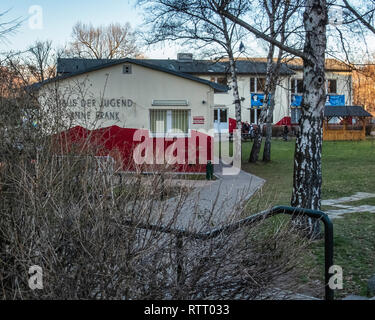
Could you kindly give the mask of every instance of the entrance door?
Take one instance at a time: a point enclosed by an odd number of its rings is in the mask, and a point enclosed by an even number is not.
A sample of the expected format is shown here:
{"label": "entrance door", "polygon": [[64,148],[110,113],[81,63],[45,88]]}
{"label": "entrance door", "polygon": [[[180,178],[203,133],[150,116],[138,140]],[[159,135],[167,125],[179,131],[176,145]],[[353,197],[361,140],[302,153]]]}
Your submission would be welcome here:
{"label": "entrance door", "polygon": [[225,108],[217,108],[219,109],[214,109],[214,126],[215,132],[221,132],[223,133],[228,132],[228,110]]}

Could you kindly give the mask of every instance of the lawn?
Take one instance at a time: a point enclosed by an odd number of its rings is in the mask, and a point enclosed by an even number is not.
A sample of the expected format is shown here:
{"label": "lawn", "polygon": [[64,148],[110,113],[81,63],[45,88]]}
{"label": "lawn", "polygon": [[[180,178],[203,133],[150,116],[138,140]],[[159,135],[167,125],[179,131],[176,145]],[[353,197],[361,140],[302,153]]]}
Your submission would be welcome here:
{"label": "lawn", "polygon": [[[329,199],[352,195],[356,192],[366,192],[375,193],[375,140],[369,140],[357,142],[323,142],[322,165],[323,176],[322,195],[322,199]],[[246,171],[254,174],[267,180],[263,189],[253,200],[250,204],[249,209],[255,212],[259,208],[264,209],[271,205],[290,205],[290,200],[292,191],[293,167],[293,163],[295,140],[291,140],[286,142],[281,140],[272,140],[272,160],[269,164],[259,161],[255,164],[249,163],[247,161],[252,143],[248,142],[243,143],[242,150],[242,169]],[[368,203],[365,200],[362,204],[373,204],[369,198]],[[260,153],[262,156],[263,149]]]}
{"label": "lawn", "polygon": [[[344,278],[344,289],[336,293],[336,297],[341,297],[349,294],[366,295],[366,280],[375,273],[375,214],[367,213],[354,213],[345,215],[342,219],[334,219],[334,233],[335,263],[343,268]],[[329,199],[352,195],[357,192],[366,192],[375,193],[375,139],[357,142],[323,142],[322,165],[323,176],[322,199]],[[267,181],[263,188],[256,194],[248,204],[248,213],[258,212],[271,206],[278,205],[290,205],[290,199],[292,191],[293,165],[293,159],[295,140],[285,142],[280,140],[272,140],[272,161],[268,163],[259,162],[253,165],[247,162],[251,146],[251,142],[243,143],[242,155],[243,159],[242,169],[263,178]],[[317,264],[321,270],[320,274],[313,275],[311,280],[322,279],[322,269],[324,265],[323,242],[318,240],[311,247],[314,259],[308,263]],[[353,205],[374,205],[375,199],[371,198],[349,203]]]}

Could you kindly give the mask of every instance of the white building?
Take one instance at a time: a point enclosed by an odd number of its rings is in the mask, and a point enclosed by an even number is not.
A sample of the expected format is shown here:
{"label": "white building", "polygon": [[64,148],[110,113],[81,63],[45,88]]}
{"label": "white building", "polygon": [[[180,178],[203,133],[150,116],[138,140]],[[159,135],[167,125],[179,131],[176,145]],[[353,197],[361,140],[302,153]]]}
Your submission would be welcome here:
{"label": "white building", "polygon": [[[236,65],[238,76],[238,84],[242,107],[241,121],[247,121],[254,124],[258,124],[262,103],[266,72],[266,61],[262,58],[237,59]],[[302,91],[303,66],[301,59],[294,59],[291,63],[281,65],[280,80],[276,90],[275,107],[273,115],[273,124],[297,124],[300,111],[299,107]],[[176,72],[192,75],[218,84],[230,86],[231,77],[228,61],[194,60],[192,54],[179,54],[177,60],[166,59],[162,60],[144,59],[140,61],[167,69]],[[352,80],[351,71],[344,65],[333,59],[326,59],[327,105],[352,105]],[[225,132],[235,125],[235,114],[233,92],[230,90],[226,92],[216,92],[214,96],[214,105],[213,116],[215,130]],[[108,62],[110,61],[106,60],[60,59],[58,66],[58,74],[64,74],[79,71]]]}
{"label": "white building", "polygon": [[[35,85],[39,90],[39,101],[43,109],[56,110],[54,104],[58,104],[64,115],[70,137],[86,137],[87,130],[108,149],[108,153],[120,156],[123,163],[128,163],[134,150],[140,145],[146,146],[139,155],[149,165],[168,163],[175,160],[180,171],[204,171],[207,160],[213,160],[213,152],[214,94],[228,91],[227,87],[201,78],[140,60],[126,59],[105,61],[74,59],[72,60],[58,60],[58,77]],[[49,112],[53,118],[56,111]]]}

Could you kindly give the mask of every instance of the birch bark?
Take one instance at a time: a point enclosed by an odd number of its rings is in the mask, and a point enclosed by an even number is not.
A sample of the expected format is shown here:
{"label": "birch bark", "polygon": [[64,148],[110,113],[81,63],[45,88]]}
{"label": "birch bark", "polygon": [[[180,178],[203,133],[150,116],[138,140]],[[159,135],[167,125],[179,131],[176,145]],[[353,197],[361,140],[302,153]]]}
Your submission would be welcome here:
{"label": "birch bark", "polygon": [[[322,173],[321,161],[322,143],[322,131],[323,113],[326,95],[325,88],[325,65],[326,35],[326,26],[328,18],[326,0],[306,0],[306,8],[303,16],[306,35],[304,49],[305,58],[303,59],[304,63],[303,94],[301,113],[301,117],[299,122],[300,128],[296,141],[294,164],[293,189],[291,203],[292,206],[319,210],[321,205],[321,195]],[[307,228],[308,234],[312,237],[316,237],[320,232],[320,223],[309,218],[297,218],[296,222]]]}

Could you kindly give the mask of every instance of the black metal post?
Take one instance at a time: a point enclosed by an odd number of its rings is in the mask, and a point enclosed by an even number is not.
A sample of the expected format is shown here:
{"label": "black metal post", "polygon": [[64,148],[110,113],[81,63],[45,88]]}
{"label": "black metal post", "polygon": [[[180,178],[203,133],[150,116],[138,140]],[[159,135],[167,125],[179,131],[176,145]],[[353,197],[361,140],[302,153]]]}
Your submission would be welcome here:
{"label": "black metal post", "polygon": [[325,244],[324,242],[325,250],[324,248],[325,254],[325,300],[334,300],[334,290],[329,287],[330,274],[329,271],[330,268],[333,264],[333,224],[329,218],[324,212],[317,210],[289,207],[283,206],[279,206],[271,209],[272,214],[282,212],[294,215],[302,214],[316,219],[321,219],[324,224],[325,228]]}

